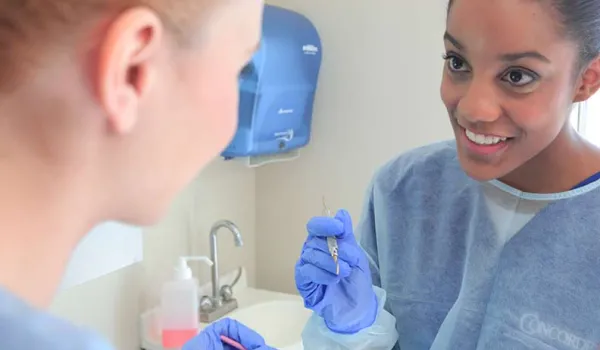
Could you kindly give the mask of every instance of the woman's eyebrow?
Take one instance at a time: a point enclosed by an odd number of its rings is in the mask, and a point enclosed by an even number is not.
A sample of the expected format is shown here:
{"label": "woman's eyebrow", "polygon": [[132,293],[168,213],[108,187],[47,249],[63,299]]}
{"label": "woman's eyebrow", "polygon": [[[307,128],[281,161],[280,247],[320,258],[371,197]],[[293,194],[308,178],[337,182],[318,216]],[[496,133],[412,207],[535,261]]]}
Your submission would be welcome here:
{"label": "woman's eyebrow", "polygon": [[525,58],[532,58],[547,63],[551,63],[551,61],[546,57],[540,53],[536,51],[526,51],[524,52],[510,53],[499,55],[499,60],[510,62],[519,60]]}
{"label": "woman's eyebrow", "polygon": [[[511,53],[502,54],[498,56],[500,60],[507,62],[511,62],[526,58],[532,58],[541,61],[545,63],[551,63],[551,61],[545,56],[535,50],[531,50],[527,51]],[[453,36],[446,31],[444,34],[444,40],[449,42],[458,49],[462,51],[466,51],[466,46]]]}

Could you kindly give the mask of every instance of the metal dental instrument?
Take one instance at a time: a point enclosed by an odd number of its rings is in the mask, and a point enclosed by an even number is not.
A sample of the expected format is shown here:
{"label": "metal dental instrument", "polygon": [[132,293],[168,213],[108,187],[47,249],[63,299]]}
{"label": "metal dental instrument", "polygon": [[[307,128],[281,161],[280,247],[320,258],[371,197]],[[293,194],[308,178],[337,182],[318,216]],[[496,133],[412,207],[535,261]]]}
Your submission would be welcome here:
{"label": "metal dental instrument", "polygon": [[[328,237],[327,240],[328,248],[331,255],[336,265],[336,275],[339,275],[340,270],[339,272],[338,252],[338,248],[337,239],[334,237]],[[331,211],[326,204],[325,199],[325,197],[323,197],[323,215],[329,217],[333,217],[333,215]]]}

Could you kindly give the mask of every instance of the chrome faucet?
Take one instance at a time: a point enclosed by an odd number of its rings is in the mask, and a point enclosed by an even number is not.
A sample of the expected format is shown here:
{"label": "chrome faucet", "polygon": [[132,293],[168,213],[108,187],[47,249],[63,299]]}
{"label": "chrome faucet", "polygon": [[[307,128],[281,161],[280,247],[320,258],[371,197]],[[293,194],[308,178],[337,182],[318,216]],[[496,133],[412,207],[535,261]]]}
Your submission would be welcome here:
{"label": "chrome faucet", "polygon": [[221,287],[219,281],[219,273],[218,250],[217,234],[222,228],[226,228],[233,234],[234,238],[235,246],[239,247],[243,246],[243,239],[238,227],[232,222],[225,219],[214,224],[211,229],[210,233],[211,259],[213,263],[212,270],[212,297],[204,296],[200,303],[200,318],[202,322],[210,323],[230,312],[237,308],[237,301],[229,295],[225,299],[221,294]]}
{"label": "chrome faucet", "polygon": [[211,260],[213,261],[212,272],[212,289],[213,293],[212,297],[216,300],[220,302],[219,268],[218,257],[218,253],[217,234],[221,228],[226,228],[233,234],[236,247],[240,247],[243,246],[243,242],[241,234],[237,226],[231,221],[223,220],[215,223],[211,229],[210,235],[211,255]]}

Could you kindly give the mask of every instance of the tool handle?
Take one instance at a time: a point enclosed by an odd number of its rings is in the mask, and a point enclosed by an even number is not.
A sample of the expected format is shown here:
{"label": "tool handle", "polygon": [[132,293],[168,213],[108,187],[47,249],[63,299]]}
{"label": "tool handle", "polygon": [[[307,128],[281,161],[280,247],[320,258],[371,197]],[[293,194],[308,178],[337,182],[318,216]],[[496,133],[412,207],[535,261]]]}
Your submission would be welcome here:
{"label": "tool handle", "polygon": [[239,350],[247,350],[241,344],[223,335],[221,335],[220,338],[222,342],[231,346]]}

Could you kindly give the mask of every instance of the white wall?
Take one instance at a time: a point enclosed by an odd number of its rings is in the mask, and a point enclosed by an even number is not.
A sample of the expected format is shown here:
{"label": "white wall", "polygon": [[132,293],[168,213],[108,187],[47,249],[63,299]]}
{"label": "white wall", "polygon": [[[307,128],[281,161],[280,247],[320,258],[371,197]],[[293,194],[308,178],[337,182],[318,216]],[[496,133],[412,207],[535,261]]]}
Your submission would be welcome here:
{"label": "white wall", "polygon": [[[176,257],[185,254],[197,254],[210,255],[208,234],[213,223],[221,219],[229,219],[238,225],[245,241],[244,248],[235,248],[231,236],[223,232],[219,240],[221,264],[221,274],[231,271],[242,265],[247,268],[250,285],[254,284],[256,274],[255,265],[255,172],[232,162],[216,161],[198,177],[196,181],[180,195],[166,219],[157,226],[147,229],[144,238],[144,262],[79,286],[61,292],[57,297],[51,311],[76,323],[90,327],[105,336],[115,344],[117,350],[138,350],[138,318],[141,311],[150,306],[156,305],[161,283],[169,277]],[[198,266],[194,269],[201,282],[210,281],[210,269]],[[194,234],[192,238],[188,237],[190,211],[195,207]]]}
{"label": "white wall", "polygon": [[311,146],[305,150],[297,161],[259,168],[257,174],[257,264],[258,286],[286,292],[295,292],[293,269],[306,236],[305,227],[307,220],[312,216],[321,214],[321,198],[324,194],[331,208],[347,208],[356,220],[360,213],[366,187],[375,169],[393,156],[412,147],[452,136],[447,114],[439,98],[439,86],[443,64],[442,58],[446,0],[412,1],[382,0],[271,0],[271,4],[283,6],[304,14],[318,27],[323,43],[323,63],[314,116],[314,132]]}

